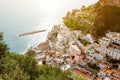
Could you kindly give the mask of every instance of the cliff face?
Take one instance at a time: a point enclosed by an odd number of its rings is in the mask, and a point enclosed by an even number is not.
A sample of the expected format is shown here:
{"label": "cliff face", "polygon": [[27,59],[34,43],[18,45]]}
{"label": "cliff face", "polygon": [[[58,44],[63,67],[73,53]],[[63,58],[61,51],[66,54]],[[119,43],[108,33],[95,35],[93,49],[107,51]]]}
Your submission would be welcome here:
{"label": "cliff face", "polygon": [[51,49],[51,48],[48,42],[46,41],[47,42],[40,43],[38,46],[38,48],[42,51],[52,50]]}
{"label": "cliff face", "polygon": [[47,38],[50,40],[55,42],[57,37],[57,34],[59,34],[55,31],[51,31],[50,33],[49,31]]}

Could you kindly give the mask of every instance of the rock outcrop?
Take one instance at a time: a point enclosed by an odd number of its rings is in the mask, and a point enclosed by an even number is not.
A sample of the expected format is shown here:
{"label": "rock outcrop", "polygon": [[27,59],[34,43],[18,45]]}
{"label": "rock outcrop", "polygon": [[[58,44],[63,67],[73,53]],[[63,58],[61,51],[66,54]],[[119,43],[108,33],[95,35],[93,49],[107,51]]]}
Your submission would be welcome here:
{"label": "rock outcrop", "polygon": [[51,48],[48,42],[42,42],[44,43],[40,43],[38,46],[38,47],[40,51],[44,51],[51,50]]}

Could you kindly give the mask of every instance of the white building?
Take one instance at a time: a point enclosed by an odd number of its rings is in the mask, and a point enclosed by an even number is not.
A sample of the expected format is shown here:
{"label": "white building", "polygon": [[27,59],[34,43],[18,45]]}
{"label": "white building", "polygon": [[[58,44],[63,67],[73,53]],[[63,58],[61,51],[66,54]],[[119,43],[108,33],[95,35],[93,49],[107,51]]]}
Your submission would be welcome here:
{"label": "white building", "polygon": [[[116,32],[110,32],[106,34],[107,37],[104,37],[102,39],[99,39],[99,44],[100,44],[100,46],[98,46],[95,48],[96,49],[96,51],[99,51],[100,53],[106,54],[112,58],[114,59],[120,60],[120,54],[119,55],[120,51],[119,48],[116,47],[115,49],[114,47],[111,46],[110,48],[111,43],[115,43],[119,45],[120,44],[120,33],[116,33]],[[108,38],[107,38],[108,37]]]}
{"label": "white building", "polygon": [[120,50],[115,48],[109,47],[110,48],[102,47],[98,47],[95,49],[101,53],[107,54],[109,56],[114,59],[120,60]]}
{"label": "white building", "polygon": [[105,80],[106,77],[111,80],[120,80],[120,71],[119,71],[115,69],[104,68],[103,70],[102,68],[98,74],[99,77],[104,78],[104,80]]}
{"label": "white building", "polygon": [[120,64],[118,67],[118,70],[120,70]]}
{"label": "white building", "polygon": [[70,54],[76,56],[79,54],[81,54],[81,51],[77,45],[70,45],[69,50]]}
{"label": "white building", "polygon": [[109,63],[103,61],[99,61],[101,62],[98,62],[97,66],[101,68],[101,69],[106,68],[110,68],[112,65]]}
{"label": "white building", "polygon": [[106,33],[106,36],[112,40],[112,42],[113,42],[120,45],[120,33],[114,32],[108,32],[110,33]]}
{"label": "white building", "polygon": [[101,39],[99,39],[99,44],[102,46],[108,46],[109,45],[111,40],[108,38],[104,37]]}
{"label": "white building", "polygon": [[62,65],[60,68],[64,71],[70,69],[71,67],[71,65],[65,64],[67,65]]}
{"label": "white building", "polygon": [[103,60],[104,60],[104,55],[99,53],[99,54],[96,55],[95,58],[100,61]]}
{"label": "white building", "polygon": [[94,41],[91,35],[89,34],[87,34],[86,39],[88,42],[93,43],[94,43]]}

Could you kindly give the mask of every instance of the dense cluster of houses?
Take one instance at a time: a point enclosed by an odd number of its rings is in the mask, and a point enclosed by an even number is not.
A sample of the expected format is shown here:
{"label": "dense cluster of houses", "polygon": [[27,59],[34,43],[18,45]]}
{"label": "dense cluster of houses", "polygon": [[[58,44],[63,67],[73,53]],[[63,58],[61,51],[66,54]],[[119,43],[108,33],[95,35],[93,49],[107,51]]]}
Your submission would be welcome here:
{"label": "dense cluster of houses", "polygon": [[94,79],[94,75],[89,71],[83,68],[73,68],[73,70],[72,71],[77,74],[81,76],[85,76],[87,79],[92,80]]}
{"label": "dense cluster of houses", "polygon": [[100,52],[109,56],[114,59],[120,60],[120,53],[119,55],[120,51],[120,33],[110,32],[106,34],[106,37],[104,37],[101,39],[99,41],[100,46],[96,47],[96,50]]}
{"label": "dense cluster of houses", "polygon": [[[108,56],[111,59],[120,61],[120,33],[112,32],[107,33],[106,36],[107,37],[101,37],[103,38],[99,39],[98,43],[93,43],[93,40],[91,40],[91,37],[87,37],[86,36],[86,40],[90,41],[91,44],[87,45],[88,46],[83,46],[83,44],[77,39],[80,37],[81,37],[81,32],[73,31],[71,37],[70,36],[71,32],[69,32],[65,34],[59,34],[57,39],[61,39],[55,42],[58,44],[53,44],[59,46],[58,49],[59,49],[60,46],[58,42],[62,43],[62,37],[65,36],[65,37],[67,36],[69,38],[65,38],[63,39],[67,41],[64,41],[65,45],[67,44],[67,47],[64,53],[59,52],[58,50],[56,52],[55,49],[47,50],[42,52],[38,51],[38,55],[37,53],[36,57],[39,61],[40,65],[43,60],[45,64],[49,64],[53,66],[57,66],[61,68],[62,70],[66,70],[69,69],[74,73],[78,75],[86,77],[89,80],[120,80],[120,62],[118,63],[117,64],[118,67],[114,69],[112,68],[113,64],[109,62],[108,61]],[[100,69],[97,71],[95,71],[94,68],[89,67],[88,63],[89,64],[96,64],[96,66]],[[85,40],[85,38],[82,35],[82,39],[83,37]]]}
{"label": "dense cluster of houses", "polygon": [[115,69],[107,68],[103,68],[103,70],[102,68],[98,74],[99,77],[97,77],[97,80],[120,80],[120,71],[119,71]]}

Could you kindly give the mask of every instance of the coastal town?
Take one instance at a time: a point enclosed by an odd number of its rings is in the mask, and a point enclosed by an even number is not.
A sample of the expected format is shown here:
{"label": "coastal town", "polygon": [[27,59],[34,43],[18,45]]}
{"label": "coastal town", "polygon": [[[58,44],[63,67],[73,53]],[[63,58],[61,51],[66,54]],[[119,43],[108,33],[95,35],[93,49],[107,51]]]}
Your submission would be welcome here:
{"label": "coastal town", "polygon": [[120,80],[120,0],[0,0],[0,58],[0,80]]}
{"label": "coastal town", "polygon": [[[63,24],[61,25],[56,25],[52,28],[51,32],[48,33],[48,36],[46,42],[44,42],[33,48],[34,52],[35,50],[37,54],[36,54],[35,58],[38,59],[40,65],[43,64],[48,64],[53,66],[60,67],[63,71],[66,70],[71,70],[72,73],[77,75],[85,77],[88,80],[120,80],[120,33],[114,32],[107,32],[105,36],[100,38],[98,41],[94,41],[91,36],[90,34],[84,35],[83,35],[81,30],[71,30],[68,28]],[[74,78],[71,78],[71,80],[74,80]]]}

